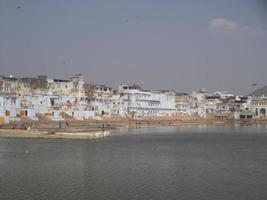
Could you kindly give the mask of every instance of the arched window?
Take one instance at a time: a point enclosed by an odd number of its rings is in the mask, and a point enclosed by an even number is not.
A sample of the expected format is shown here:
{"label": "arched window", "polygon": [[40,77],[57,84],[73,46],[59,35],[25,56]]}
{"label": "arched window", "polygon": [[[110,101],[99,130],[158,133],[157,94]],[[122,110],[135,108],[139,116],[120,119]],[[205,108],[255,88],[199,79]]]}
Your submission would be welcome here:
{"label": "arched window", "polygon": [[261,108],[260,110],[260,114],[262,117],[266,117],[266,109],[265,108]]}

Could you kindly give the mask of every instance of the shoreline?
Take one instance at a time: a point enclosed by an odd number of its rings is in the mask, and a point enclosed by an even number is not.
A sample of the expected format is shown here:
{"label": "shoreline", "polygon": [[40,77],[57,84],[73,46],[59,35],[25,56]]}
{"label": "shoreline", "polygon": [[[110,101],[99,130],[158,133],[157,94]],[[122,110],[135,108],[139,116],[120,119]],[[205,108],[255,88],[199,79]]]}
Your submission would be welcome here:
{"label": "shoreline", "polygon": [[149,128],[162,127],[168,127],[188,125],[226,125],[238,123],[241,125],[243,124],[252,125],[262,124],[267,124],[266,121],[262,122],[246,122],[246,123],[239,121],[225,121],[210,119],[200,119],[178,120],[166,120],[159,119],[155,120],[142,120],[138,121],[134,120],[128,120],[118,121],[114,120],[90,121],[81,122],[81,121],[72,122],[71,126],[59,127],[58,126],[60,122],[49,122],[36,126],[32,126],[27,130],[20,129],[18,128],[14,129],[9,126],[4,128],[0,128],[0,138],[32,138],[55,139],[98,139],[107,137],[111,135],[111,131],[114,130]]}
{"label": "shoreline", "polygon": [[[136,121],[110,121],[92,122],[89,124],[81,123],[67,127],[60,128],[56,127],[49,123],[39,127],[32,127],[28,130],[18,129],[19,128],[14,129],[10,127],[0,128],[0,138],[32,138],[55,139],[98,139],[107,137],[111,135],[111,130],[135,129],[144,128],[169,127],[187,125],[227,125],[237,123],[234,121],[220,121],[214,120],[208,119],[210,120],[183,120],[170,120]],[[254,122],[255,123],[245,123],[248,124],[259,124]],[[245,124],[239,121],[238,124]]]}
{"label": "shoreline", "polygon": [[11,129],[0,129],[0,138],[32,138],[51,139],[91,139],[89,140],[104,138],[110,136],[110,131],[85,131],[75,132],[61,131],[53,132],[49,131],[31,130]]}

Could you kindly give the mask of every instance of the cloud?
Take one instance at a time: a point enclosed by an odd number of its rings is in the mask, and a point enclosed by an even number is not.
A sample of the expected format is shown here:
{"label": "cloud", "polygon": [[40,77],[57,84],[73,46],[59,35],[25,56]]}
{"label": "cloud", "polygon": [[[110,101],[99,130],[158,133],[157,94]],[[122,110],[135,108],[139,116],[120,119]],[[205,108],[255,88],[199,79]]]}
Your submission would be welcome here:
{"label": "cloud", "polygon": [[209,21],[209,26],[212,31],[221,32],[229,32],[237,30],[239,28],[239,24],[236,22],[232,21],[222,18],[216,18]]}

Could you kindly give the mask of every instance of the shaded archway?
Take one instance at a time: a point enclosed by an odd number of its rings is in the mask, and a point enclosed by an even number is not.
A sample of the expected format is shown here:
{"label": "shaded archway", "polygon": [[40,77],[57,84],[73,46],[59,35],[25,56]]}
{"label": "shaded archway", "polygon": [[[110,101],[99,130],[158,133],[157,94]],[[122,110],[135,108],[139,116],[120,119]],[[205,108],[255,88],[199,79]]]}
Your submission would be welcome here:
{"label": "shaded archway", "polygon": [[262,117],[266,117],[266,109],[265,108],[261,108],[260,111],[260,116]]}

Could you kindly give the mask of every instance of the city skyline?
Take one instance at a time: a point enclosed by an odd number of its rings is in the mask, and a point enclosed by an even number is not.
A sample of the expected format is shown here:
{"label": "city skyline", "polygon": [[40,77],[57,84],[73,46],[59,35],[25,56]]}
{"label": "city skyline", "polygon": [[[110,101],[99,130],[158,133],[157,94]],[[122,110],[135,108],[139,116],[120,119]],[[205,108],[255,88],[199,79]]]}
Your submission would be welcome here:
{"label": "city skyline", "polygon": [[[148,89],[172,89],[183,92],[189,92],[203,87],[210,91],[225,90],[239,94],[247,94],[260,87],[267,85],[266,75],[267,71],[266,63],[267,41],[266,16],[259,1],[246,0],[228,1],[163,1],[74,1],[8,1],[0,0],[0,62],[1,74],[19,76],[32,76],[41,74],[53,77],[68,77],[77,72],[84,74],[87,80],[99,84],[104,84],[115,87],[121,83],[132,83],[141,84]],[[252,86],[253,83],[258,83],[257,87]]]}

